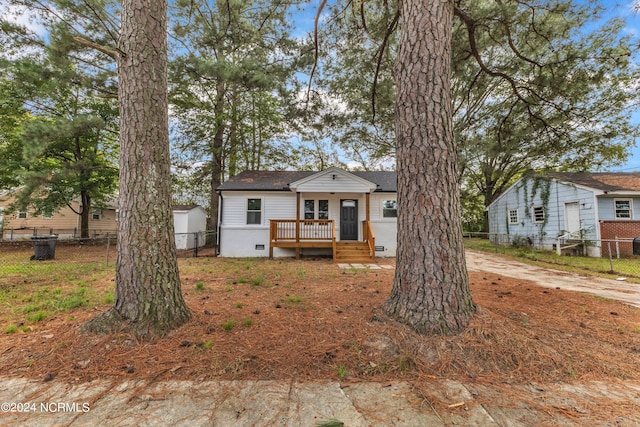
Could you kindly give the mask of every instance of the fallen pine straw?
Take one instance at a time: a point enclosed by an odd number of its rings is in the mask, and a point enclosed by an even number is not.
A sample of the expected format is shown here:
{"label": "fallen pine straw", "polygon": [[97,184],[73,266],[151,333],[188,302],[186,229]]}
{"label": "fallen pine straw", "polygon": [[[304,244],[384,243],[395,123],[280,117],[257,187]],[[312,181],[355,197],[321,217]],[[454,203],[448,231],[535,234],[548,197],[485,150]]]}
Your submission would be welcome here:
{"label": "fallen pine straw", "polygon": [[[638,380],[637,362],[640,351],[640,311],[617,302],[576,293],[541,288],[529,282],[482,273],[470,273],[472,294],[479,309],[468,328],[456,337],[423,337],[385,315],[381,308],[391,289],[394,271],[344,272],[328,260],[304,261],[255,261],[264,280],[259,285],[238,282],[238,272],[224,269],[224,259],[189,259],[196,272],[183,276],[183,292],[194,317],[190,322],[164,337],[141,342],[125,334],[99,336],[83,335],[79,326],[108,306],[96,310],[81,307],[72,311],[73,321],[67,313],[40,322],[32,332],[0,335],[0,375],[42,378],[46,376],[71,381],[87,381],[98,378],[182,379],[195,380],[220,379],[285,379],[289,380],[338,379],[345,381],[403,379],[417,381],[432,378],[444,378],[463,381],[517,384],[629,379]],[[199,282],[206,284],[204,290],[196,290],[194,285]],[[222,326],[231,320],[235,321],[229,331]]]}

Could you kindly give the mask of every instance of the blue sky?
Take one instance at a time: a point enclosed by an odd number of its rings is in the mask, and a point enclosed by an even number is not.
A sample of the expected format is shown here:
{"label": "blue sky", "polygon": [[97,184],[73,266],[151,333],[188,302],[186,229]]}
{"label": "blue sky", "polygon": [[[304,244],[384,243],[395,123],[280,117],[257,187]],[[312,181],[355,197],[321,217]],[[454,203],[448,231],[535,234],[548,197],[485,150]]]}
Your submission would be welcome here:
{"label": "blue sky", "polygon": [[[612,0],[602,0],[598,3],[606,9],[606,18],[622,18],[626,20],[627,24],[627,31],[630,33],[640,37],[640,13],[633,13],[633,1],[627,0],[618,1]],[[633,148],[630,156],[625,164],[611,170],[618,171],[640,171],[640,138],[636,138],[636,147]],[[640,105],[632,115],[634,124],[640,124]]]}

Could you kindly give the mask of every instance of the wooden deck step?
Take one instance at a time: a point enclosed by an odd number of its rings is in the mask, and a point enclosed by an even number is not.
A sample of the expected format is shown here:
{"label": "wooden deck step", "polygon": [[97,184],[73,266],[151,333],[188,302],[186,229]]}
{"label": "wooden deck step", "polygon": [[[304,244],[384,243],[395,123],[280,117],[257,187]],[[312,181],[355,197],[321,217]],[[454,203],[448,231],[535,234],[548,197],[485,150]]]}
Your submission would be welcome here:
{"label": "wooden deck step", "polygon": [[342,241],[340,242],[336,242],[336,252],[334,255],[334,262],[338,263],[361,262],[370,262],[373,258],[370,254],[368,245],[366,242],[352,241]]}

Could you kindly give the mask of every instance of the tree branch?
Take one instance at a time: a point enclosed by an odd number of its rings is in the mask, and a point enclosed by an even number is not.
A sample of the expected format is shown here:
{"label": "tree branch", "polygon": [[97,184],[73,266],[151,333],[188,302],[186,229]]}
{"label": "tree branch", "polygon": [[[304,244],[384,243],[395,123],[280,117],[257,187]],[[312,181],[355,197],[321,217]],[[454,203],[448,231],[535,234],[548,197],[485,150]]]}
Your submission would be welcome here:
{"label": "tree branch", "polygon": [[480,68],[486,73],[491,76],[500,78],[507,82],[511,86],[516,97],[526,104],[530,104],[528,100],[522,96],[516,83],[515,80],[505,73],[492,70],[485,64],[479,52],[475,35],[476,21],[468,14],[456,5],[454,8],[454,15],[461,19],[467,29],[471,53]]}
{"label": "tree branch", "polygon": [[[506,21],[506,18],[503,22],[503,27],[506,35],[509,46],[512,51],[516,56],[524,61],[534,65],[540,68],[543,68],[543,65],[536,61],[523,55],[518,49],[515,45],[512,36],[509,25]],[[502,6],[503,4],[501,0],[496,0],[497,3]],[[503,19],[505,17],[503,12]]]}
{"label": "tree branch", "polygon": [[327,0],[323,0],[319,6],[315,17],[314,24],[314,60],[313,67],[310,74],[306,97],[308,103],[310,99],[310,95],[312,80],[318,65],[319,55],[318,27],[320,17],[323,10],[326,5]]}
{"label": "tree branch", "polygon": [[116,60],[120,57],[125,56],[125,54],[119,50],[115,50],[101,45],[90,41],[78,36],[74,36],[73,39],[76,42],[82,45],[99,51],[107,55]]}
{"label": "tree branch", "polygon": [[376,90],[378,79],[380,73],[382,62],[383,57],[386,50],[386,47],[390,37],[396,29],[400,16],[400,9],[398,8],[390,26],[386,30],[382,44],[379,49],[379,54],[377,60],[372,87],[371,101],[372,111],[372,124],[375,123],[376,109],[375,105],[376,97]]}

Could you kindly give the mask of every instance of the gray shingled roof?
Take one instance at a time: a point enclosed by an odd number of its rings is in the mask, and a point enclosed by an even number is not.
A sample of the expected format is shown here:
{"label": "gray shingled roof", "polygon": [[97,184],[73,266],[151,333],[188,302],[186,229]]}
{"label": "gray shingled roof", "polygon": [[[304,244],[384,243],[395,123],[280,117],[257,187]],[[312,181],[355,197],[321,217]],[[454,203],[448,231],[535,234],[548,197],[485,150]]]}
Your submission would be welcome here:
{"label": "gray shingled roof", "polygon": [[558,172],[556,173],[549,173],[548,176],[557,180],[604,191],[640,191],[640,172],[626,172],[580,173]]}
{"label": "gray shingled roof", "polygon": [[[290,191],[288,187],[289,184],[314,174],[318,173],[318,171],[244,171],[228,180],[217,188],[217,191]],[[393,171],[384,171],[362,172],[358,171],[349,173],[374,183],[379,187],[376,191],[389,192],[397,192],[397,186],[396,173]]]}

